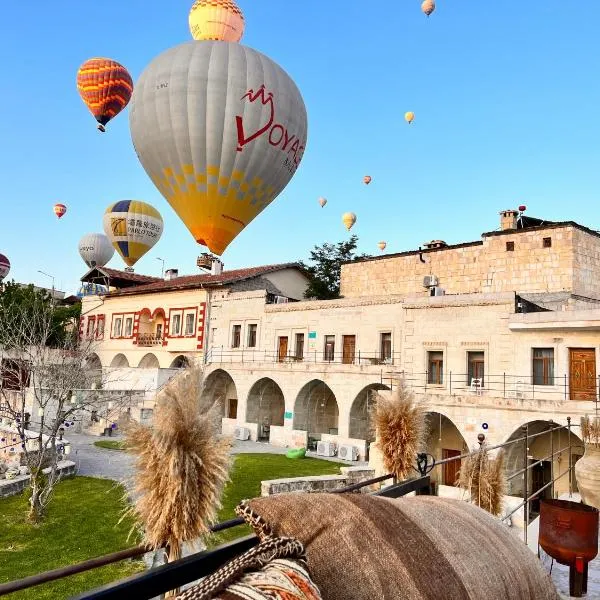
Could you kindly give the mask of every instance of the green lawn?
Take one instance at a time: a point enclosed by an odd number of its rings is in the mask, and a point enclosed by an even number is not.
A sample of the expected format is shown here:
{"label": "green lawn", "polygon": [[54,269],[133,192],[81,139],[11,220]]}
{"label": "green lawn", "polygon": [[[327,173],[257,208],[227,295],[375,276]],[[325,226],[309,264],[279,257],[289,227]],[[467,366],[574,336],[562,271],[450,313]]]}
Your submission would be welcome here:
{"label": "green lawn", "polygon": [[[111,481],[86,477],[77,477],[60,483],[57,487],[45,521],[39,526],[32,526],[26,521],[27,499],[26,494],[0,500],[0,579],[2,583],[123,549],[136,544],[136,538],[126,541],[131,525],[129,520],[117,525],[124,505],[122,501],[123,488]],[[88,572],[6,596],[9,600],[58,600],[127,576],[142,568],[140,562],[125,561]]]}
{"label": "green lawn", "polygon": [[[122,500],[123,488],[111,481],[86,477],[77,477],[62,482],[56,487],[55,496],[46,519],[40,526],[31,526],[25,519],[27,503],[26,496],[17,496],[0,500],[0,584],[12,580],[120,550],[135,545],[137,540],[127,538],[131,525],[130,521],[117,525],[124,505]],[[234,508],[241,500],[260,496],[260,481],[268,479],[333,473],[338,475],[340,464],[311,458],[299,460],[287,459],[284,455],[258,454],[236,455],[231,480],[225,491],[219,521],[235,518]],[[10,600],[60,600],[129,575],[143,568],[141,561],[126,561],[6,596]],[[212,537],[211,547],[248,533],[246,527],[237,527]]]}
{"label": "green lawn", "polygon": [[125,444],[123,441],[113,440],[102,440],[94,442],[94,445],[101,448],[120,451],[125,450]]}

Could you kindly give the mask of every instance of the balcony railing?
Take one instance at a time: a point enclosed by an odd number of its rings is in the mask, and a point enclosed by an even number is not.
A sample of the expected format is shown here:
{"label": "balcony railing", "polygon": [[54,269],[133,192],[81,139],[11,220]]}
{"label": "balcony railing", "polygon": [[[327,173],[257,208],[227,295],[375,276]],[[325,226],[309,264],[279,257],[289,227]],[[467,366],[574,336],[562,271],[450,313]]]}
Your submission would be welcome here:
{"label": "balcony railing", "polygon": [[391,365],[399,363],[400,353],[367,352],[360,350],[341,352],[328,352],[313,350],[304,350],[298,353],[291,351],[284,352],[262,351],[251,348],[238,348],[210,347],[205,356],[205,364],[238,363],[296,363],[346,365],[362,366],[379,365]]}
{"label": "balcony railing", "polygon": [[[580,443],[572,433],[572,428],[577,426],[567,417],[567,426],[553,425],[540,433],[530,434],[527,425],[522,428],[520,437],[494,446],[484,446],[486,452],[493,452],[511,447],[515,444],[523,443],[522,466],[507,476],[507,480],[523,478],[523,501],[500,517],[502,521],[513,521],[518,511],[523,510],[523,542],[527,544],[528,526],[532,519],[532,501],[544,495],[555,496],[555,483],[567,476],[569,496],[573,493],[574,475],[573,448],[579,448]],[[207,550],[76,596],[77,600],[90,600],[132,598],[145,600],[190,583],[210,574],[230,560],[259,543],[255,535],[243,537],[212,550]],[[416,456],[414,470],[419,476],[398,483],[390,474],[367,480],[331,493],[358,493],[369,486],[382,485],[391,480],[391,484],[370,494],[390,498],[398,498],[414,492],[418,495],[431,495],[436,489],[431,482],[430,475],[435,469],[476,454],[477,450],[438,461],[428,453],[421,453]],[[139,546],[10,582],[0,585],[0,596],[26,589],[129,559],[141,557],[149,551],[145,546]],[[536,461],[529,456],[530,445],[537,437],[550,434],[550,454]],[[552,464],[549,479],[534,484],[533,469],[545,460]],[[218,532],[244,524],[244,519],[236,518],[211,527],[212,532]],[[563,471],[556,472],[553,458],[562,454],[568,455],[568,461]],[[560,431],[566,432],[566,445],[559,449],[554,446],[555,433]],[[389,535],[401,535],[398,531]]]}
{"label": "balcony railing", "polygon": [[600,402],[600,376],[575,380],[570,379],[567,374],[556,375],[542,384],[532,375],[518,375],[506,373],[496,374],[483,374],[480,378],[467,373],[444,372],[441,378],[437,378],[437,373],[427,372],[389,371],[382,376],[382,382],[392,388],[402,380],[415,392],[430,394],[474,396],[520,400],[549,400],[558,401],[575,400]]}
{"label": "balcony railing", "polygon": [[162,336],[149,333],[140,333],[138,336],[138,341],[137,345],[140,347],[147,347],[158,346],[162,344],[163,340]]}

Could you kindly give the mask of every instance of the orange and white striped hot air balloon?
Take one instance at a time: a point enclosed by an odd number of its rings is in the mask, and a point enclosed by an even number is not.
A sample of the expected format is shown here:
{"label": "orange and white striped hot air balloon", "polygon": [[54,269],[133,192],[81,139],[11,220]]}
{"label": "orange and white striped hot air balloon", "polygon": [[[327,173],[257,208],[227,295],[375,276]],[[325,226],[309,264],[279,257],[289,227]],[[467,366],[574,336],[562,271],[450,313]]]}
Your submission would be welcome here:
{"label": "orange and white striped hot air balloon", "polygon": [[368,175],[366,175],[365,177],[364,175],[363,181],[366,185],[370,184],[371,180],[372,182],[372,177]]}
{"label": "orange and white striped hot air balloon", "polygon": [[59,203],[58,203],[53,206],[53,211],[54,213],[59,219],[63,217],[67,211],[67,209],[66,205]]}
{"label": "orange and white striped hot air balloon", "polygon": [[424,0],[421,5],[421,9],[424,14],[429,17],[435,10],[436,6],[435,4],[435,0]]}
{"label": "orange and white striped hot air balloon", "polygon": [[234,0],[195,0],[189,14],[189,27],[193,38],[198,41],[203,40],[239,42],[243,36],[245,25],[243,14]]}
{"label": "orange and white striped hot air balloon", "polygon": [[84,63],[79,69],[77,75],[77,87],[82,99],[98,123],[98,130],[104,133],[106,124],[124,109],[128,104],[133,92],[133,80],[125,67],[116,61],[106,58],[92,58]]}
{"label": "orange and white striped hot air balloon", "polygon": [[320,197],[318,201],[322,209],[327,203],[327,200],[325,199],[326,198]]}
{"label": "orange and white striped hot air balloon", "polygon": [[378,244],[379,249],[382,251],[384,251],[387,245],[388,244],[384,241],[380,241]]}
{"label": "orange and white striped hot air balloon", "polygon": [[347,230],[350,230],[355,223],[357,219],[356,215],[351,212],[347,212],[342,215],[342,221],[345,226]]}

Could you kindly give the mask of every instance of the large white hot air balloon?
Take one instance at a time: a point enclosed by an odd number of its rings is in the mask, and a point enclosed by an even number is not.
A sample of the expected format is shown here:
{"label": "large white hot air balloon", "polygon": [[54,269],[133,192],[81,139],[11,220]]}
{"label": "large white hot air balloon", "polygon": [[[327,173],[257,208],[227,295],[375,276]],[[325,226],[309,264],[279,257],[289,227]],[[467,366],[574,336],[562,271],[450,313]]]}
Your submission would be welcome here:
{"label": "large white hot air balloon", "polygon": [[85,235],[80,239],[78,247],[80,256],[88,267],[103,267],[110,261],[113,256],[115,251],[110,241],[106,235],[99,233],[90,233]]}
{"label": "large white hot air balloon", "polygon": [[233,42],[217,41],[191,41],[166,51],[153,60],[139,78],[130,106],[130,129],[136,152],[146,172],[188,228],[196,241],[220,255],[240,232],[282,192],[296,171],[304,153],[307,133],[306,109],[298,88],[284,70],[262,53]]}

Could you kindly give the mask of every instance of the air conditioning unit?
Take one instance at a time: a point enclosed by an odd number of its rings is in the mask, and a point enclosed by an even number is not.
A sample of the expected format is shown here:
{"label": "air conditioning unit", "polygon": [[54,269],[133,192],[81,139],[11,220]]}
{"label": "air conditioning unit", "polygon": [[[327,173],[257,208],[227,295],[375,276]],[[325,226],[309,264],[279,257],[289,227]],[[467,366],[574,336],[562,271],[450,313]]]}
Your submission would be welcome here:
{"label": "air conditioning unit", "polygon": [[359,456],[359,451],[355,446],[349,445],[340,445],[338,452],[338,457],[341,459],[351,461],[357,461]]}
{"label": "air conditioning unit", "polygon": [[248,428],[240,427],[236,427],[235,429],[234,436],[236,440],[240,440],[245,441],[249,439],[250,437],[250,432]]}
{"label": "air conditioning unit", "polygon": [[435,286],[432,289],[431,287],[432,295],[435,296],[441,296],[445,295],[445,290],[442,288]]}
{"label": "air conditioning unit", "polygon": [[317,445],[317,455],[329,457],[332,457],[336,455],[336,445],[331,442],[327,442],[319,441]]}
{"label": "air conditioning unit", "polygon": [[275,296],[275,303],[277,304],[284,303],[288,303],[289,301],[290,300],[286,297],[282,296]]}
{"label": "air conditioning unit", "polygon": [[433,287],[437,285],[439,281],[437,277],[434,275],[429,275],[424,277],[423,282],[423,286],[429,288],[429,287]]}

